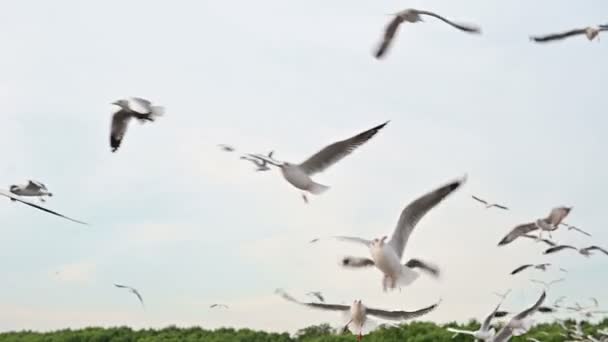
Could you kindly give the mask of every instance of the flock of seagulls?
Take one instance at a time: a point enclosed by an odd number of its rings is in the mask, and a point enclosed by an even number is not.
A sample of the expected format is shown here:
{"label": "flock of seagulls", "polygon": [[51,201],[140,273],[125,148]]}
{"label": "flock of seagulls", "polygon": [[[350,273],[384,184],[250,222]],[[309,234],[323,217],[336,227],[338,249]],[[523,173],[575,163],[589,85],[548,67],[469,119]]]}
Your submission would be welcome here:
{"label": "flock of seagulls", "polygon": [[[371,239],[348,236],[332,236],[333,239],[360,244],[368,249],[368,257],[347,256],[342,259],[342,267],[359,269],[374,267],[382,273],[381,289],[385,292],[409,286],[419,278],[422,273],[437,279],[441,273],[439,267],[426,260],[415,258],[404,261],[405,248],[415,228],[423,217],[466,183],[467,176],[463,175],[415,199],[402,210],[392,235],[379,235]],[[245,154],[239,158],[254,164],[256,172],[270,171],[272,167],[277,167],[286,181],[299,191],[305,203],[309,203],[309,195],[320,195],[329,190],[329,186],[316,182],[312,177],[335,164],[368,142],[388,125],[388,121],[348,138],[332,143],[299,164],[275,159],[273,150],[267,154]],[[379,325],[371,318],[400,322],[424,316],[437,308],[441,304],[441,299],[429,306],[413,311],[374,309],[363,304],[361,300],[356,300],[350,305],[328,304],[320,291],[306,293],[316,302],[301,302],[280,289],[275,292],[286,300],[310,308],[344,313],[343,331],[349,330],[360,339]],[[471,331],[448,328],[452,333],[471,335],[474,339],[490,342],[503,342],[526,333],[533,325],[531,318],[536,312],[552,313],[559,309],[564,298],[560,298],[553,306],[543,306],[549,289],[555,283],[565,281],[561,278],[550,282],[530,280],[543,285],[545,289],[533,305],[515,315],[498,332],[492,325],[493,320],[511,314],[499,308],[510,293],[496,294],[502,299],[484,320],[479,330]],[[565,244],[559,244],[552,240],[552,233],[562,226],[590,237],[590,233],[563,222],[574,208],[561,206],[553,208],[547,216],[516,226],[498,242],[498,246],[505,246],[520,238],[527,238],[550,245],[542,254],[546,255],[568,250],[572,250],[590,258],[595,252],[608,255],[608,250],[596,245],[580,248]],[[165,113],[164,107],[153,105],[151,101],[136,96],[112,102],[119,109],[112,114],[109,143],[111,152],[116,153],[121,146],[130,123],[134,118],[142,124],[155,121]],[[374,53],[375,58],[385,58],[402,24],[422,22],[424,17],[435,18],[461,31],[472,34],[481,34],[481,28],[473,25],[454,22],[434,12],[414,9],[406,9],[393,14],[393,18],[385,27],[383,36]],[[11,185],[8,190],[0,190],[0,195],[50,214],[81,224],[87,224],[34,203],[24,198],[35,198],[43,203],[54,194],[43,183],[29,179],[26,184]],[[590,41],[599,38],[600,33],[608,30],[608,25],[598,25],[559,33],[529,37],[533,42],[543,43],[559,40],[578,35],[585,35]],[[588,308],[577,304],[566,309],[588,317],[608,312],[597,309],[599,303],[593,298],[594,304]],[[533,270],[546,271],[552,263],[523,264],[511,271],[511,275]],[[493,208],[509,210],[505,205],[488,201],[477,196],[472,196],[473,200],[481,204],[487,209]],[[144,307],[144,299],[138,290],[127,285],[113,284],[117,288],[130,291]],[[235,152],[237,148],[224,144],[218,144],[221,150],[228,153]],[[570,335],[586,338],[577,325]],[[230,309],[226,304],[211,304],[210,309]],[[319,242],[323,238],[314,238],[311,243]],[[542,237],[545,232],[550,238]],[[530,234],[537,231],[538,235]]]}

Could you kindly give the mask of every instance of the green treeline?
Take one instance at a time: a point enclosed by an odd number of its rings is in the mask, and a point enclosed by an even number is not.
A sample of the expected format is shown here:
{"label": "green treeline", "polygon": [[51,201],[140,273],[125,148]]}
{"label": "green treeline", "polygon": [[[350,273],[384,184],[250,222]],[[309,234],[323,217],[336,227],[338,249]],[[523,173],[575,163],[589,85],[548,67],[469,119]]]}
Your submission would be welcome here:
{"label": "green treeline", "polygon": [[[269,333],[245,329],[237,330],[226,328],[214,330],[207,330],[200,328],[183,328],[169,327],[159,330],[133,330],[127,327],[111,328],[89,328],[78,330],[63,330],[46,333],[40,333],[27,331],[17,332],[0,333],[0,341],[7,342],[140,342],[152,341],[183,342],[203,341],[208,342],[349,342],[357,341],[355,336],[348,334],[336,335],[328,324],[304,328],[292,336],[286,333]],[[398,327],[384,326],[363,338],[363,342],[456,342],[473,341],[473,337],[461,335],[452,339],[453,334],[445,330],[446,326],[468,330],[475,330],[479,328],[479,323],[475,321],[462,325],[452,323],[440,326],[430,322],[417,322],[402,325]],[[535,327],[524,337],[513,337],[512,342],[526,341],[526,337],[533,337],[544,342],[562,342],[568,339],[561,335],[564,331],[560,325],[554,324],[541,324]],[[597,336],[597,330],[608,328],[608,318],[596,325],[584,322],[582,326],[585,334]],[[566,321],[569,326],[573,325],[574,321]]]}

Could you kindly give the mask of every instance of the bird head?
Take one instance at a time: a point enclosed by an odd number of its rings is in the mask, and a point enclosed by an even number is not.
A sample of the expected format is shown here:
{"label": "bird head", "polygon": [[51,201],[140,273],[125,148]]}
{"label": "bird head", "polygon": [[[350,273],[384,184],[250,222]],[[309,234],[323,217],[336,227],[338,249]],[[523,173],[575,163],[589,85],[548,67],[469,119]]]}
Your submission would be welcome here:
{"label": "bird head", "polygon": [[111,103],[112,104],[120,107],[124,109],[126,109],[128,106],[128,102],[126,100],[122,99]]}
{"label": "bird head", "polygon": [[11,185],[9,189],[10,189],[11,192],[14,192],[18,190],[19,188],[19,186],[17,185]]}

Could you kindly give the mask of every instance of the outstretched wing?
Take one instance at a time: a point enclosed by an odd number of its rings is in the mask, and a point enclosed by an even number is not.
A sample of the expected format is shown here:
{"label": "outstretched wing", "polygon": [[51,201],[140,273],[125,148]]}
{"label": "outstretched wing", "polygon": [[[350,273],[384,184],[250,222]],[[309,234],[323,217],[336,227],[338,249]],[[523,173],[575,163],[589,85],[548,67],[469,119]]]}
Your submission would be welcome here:
{"label": "outstretched wing", "polygon": [[517,226],[510,231],[498,244],[498,246],[502,246],[510,243],[519,237],[538,229],[538,226],[534,223],[525,223],[527,224],[522,224]]}
{"label": "outstretched wing", "polygon": [[427,314],[435,309],[441,302],[441,301],[428,307],[415,311],[410,312],[406,311],[388,311],[376,309],[368,308],[366,309],[366,313],[372,316],[383,319],[388,320],[405,320],[417,318]]}
{"label": "outstretched wing", "polygon": [[456,190],[466,182],[466,175],[462,178],[451,182],[426,194],[410,203],[403,209],[394,232],[389,243],[389,244],[401,259],[408,240],[416,225],[424,215],[446,198],[450,194]]}
{"label": "outstretched wing", "polygon": [[360,268],[374,266],[375,264],[373,260],[366,258],[347,256],[342,259],[342,266],[347,267],[356,268]]}
{"label": "outstretched wing", "polygon": [[291,296],[281,289],[278,289],[274,291],[286,300],[302,305],[318,309],[332,311],[346,311],[350,310],[350,307],[345,305],[330,304],[320,303],[311,303],[301,302],[297,300]]}
{"label": "outstretched wing", "polygon": [[481,33],[481,29],[479,27],[456,23],[449,20],[435,13],[428,11],[416,11],[421,15],[426,15],[434,17],[460,30],[470,33]]}
{"label": "outstretched wing", "polygon": [[511,272],[511,275],[514,275],[528,268],[534,266],[531,264],[525,264],[527,265],[523,265],[515,269]]}
{"label": "outstretched wing", "polygon": [[[494,337],[492,340],[494,342],[505,342],[509,340],[511,336],[513,336],[514,331],[510,324],[506,324]],[[534,313],[542,304],[546,296],[544,291],[541,296],[537,302],[530,308],[520,313],[512,318],[512,320],[520,320]]]}
{"label": "outstretched wing", "polygon": [[300,168],[309,175],[321,172],[330,166],[336,163],[351,153],[357,148],[365,143],[378,133],[389,121],[365,131],[350,138],[332,144],[326,147],[299,165]]}
{"label": "outstretched wing", "polygon": [[601,247],[594,245],[593,246],[587,247],[582,250],[590,251],[595,250],[596,250],[601,252],[607,255],[608,255],[608,250],[605,249]]}
{"label": "outstretched wing", "polygon": [[415,269],[417,268],[423,271],[436,278],[440,277],[440,271],[438,267],[427,262],[421,261],[423,260],[412,258],[404,265],[410,268]]}
{"label": "outstretched wing", "polygon": [[587,236],[591,237],[592,235],[589,233],[585,231],[574,226],[570,226],[569,225],[568,230],[574,230],[579,232]]}
{"label": "outstretched wing", "polygon": [[531,307],[514,316],[514,319],[520,320],[529,316],[536,312],[541,306],[543,303],[546,297],[546,293],[544,290],[543,292],[535,304]]}
{"label": "outstretched wing", "polygon": [[386,53],[391,45],[392,41],[393,41],[398,29],[400,25],[403,21],[398,15],[395,15],[393,19],[387,24],[385,28],[383,37],[381,42],[376,50],[374,56],[378,59],[382,58]]}
{"label": "outstretched wing", "polygon": [[144,301],[141,295],[138,291],[139,290],[134,289],[131,289],[132,293],[134,293],[137,297],[142,305],[142,306],[144,305]]}
{"label": "outstretched wing", "polygon": [[20,198],[2,190],[0,190],[0,195],[7,197],[13,200],[27,205],[43,211],[63,218],[79,224],[88,225],[88,223],[83,222],[66,216],[59,213],[43,207],[27,201],[20,199]]}
{"label": "outstretched wing", "polygon": [[575,29],[573,30],[572,30],[560,33],[550,34],[542,36],[534,36],[530,37],[530,39],[536,42],[547,42],[557,40],[559,40],[576,35],[583,34],[587,31],[584,29]]}
{"label": "outstretched wing", "polygon": [[492,206],[497,208],[505,210],[509,210],[509,208],[505,206],[498,204],[492,204]]}
{"label": "outstretched wing", "polygon": [[569,245],[557,245],[559,246],[552,247],[544,251],[543,254],[550,254],[558,252],[565,249],[570,249],[577,250],[577,248]]}
{"label": "outstretched wing", "polygon": [[480,198],[473,195],[472,194],[472,198],[477,201],[487,205],[488,203],[488,202]]}
{"label": "outstretched wing", "polygon": [[111,123],[110,140],[110,145],[112,149],[112,152],[114,152],[119,148],[122,141],[127,130],[128,124],[131,119],[131,115],[125,110],[122,109],[113,114]]}

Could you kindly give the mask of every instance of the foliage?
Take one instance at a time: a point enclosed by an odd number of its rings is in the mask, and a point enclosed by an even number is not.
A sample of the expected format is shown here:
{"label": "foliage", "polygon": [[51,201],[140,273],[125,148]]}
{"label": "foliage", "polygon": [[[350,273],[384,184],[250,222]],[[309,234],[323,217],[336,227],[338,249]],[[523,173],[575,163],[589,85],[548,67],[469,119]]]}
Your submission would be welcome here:
{"label": "foliage", "polygon": [[[0,342],[149,342],[153,341],[174,342],[192,342],[196,341],[213,342],[353,342],[357,339],[349,333],[345,334],[338,334],[327,324],[300,329],[293,337],[286,333],[269,333],[244,329],[236,330],[229,328],[223,328],[215,330],[206,330],[198,327],[184,328],[179,328],[172,326],[159,330],[148,329],[142,330],[133,330],[127,327],[105,328],[92,327],[79,330],[63,330],[46,333],[28,331],[0,333]],[[451,323],[440,326],[429,322],[416,322],[399,326],[384,326],[364,337],[363,341],[372,342],[386,342],[390,341],[407,342],[469,342],[474,340],[469,336],[461,335],[452,338],[453,334],[447,331],[445,327],[452,327],[468,330],[476,330],[480,324],[474,320],[462,325]],[[533,337],[545,342],[563,342],[567,339],[559,333],[564,333],[563,328],[556,323],[538,325],[523,337],[515,337],[510,341],[517,342],[526,341],[526,337]],[[595,335],[597,330],[608,328],[608,319],[594,325],[585,322],[582,326],[586,334]],[[575,322],[566,322],[571,325]]]}

